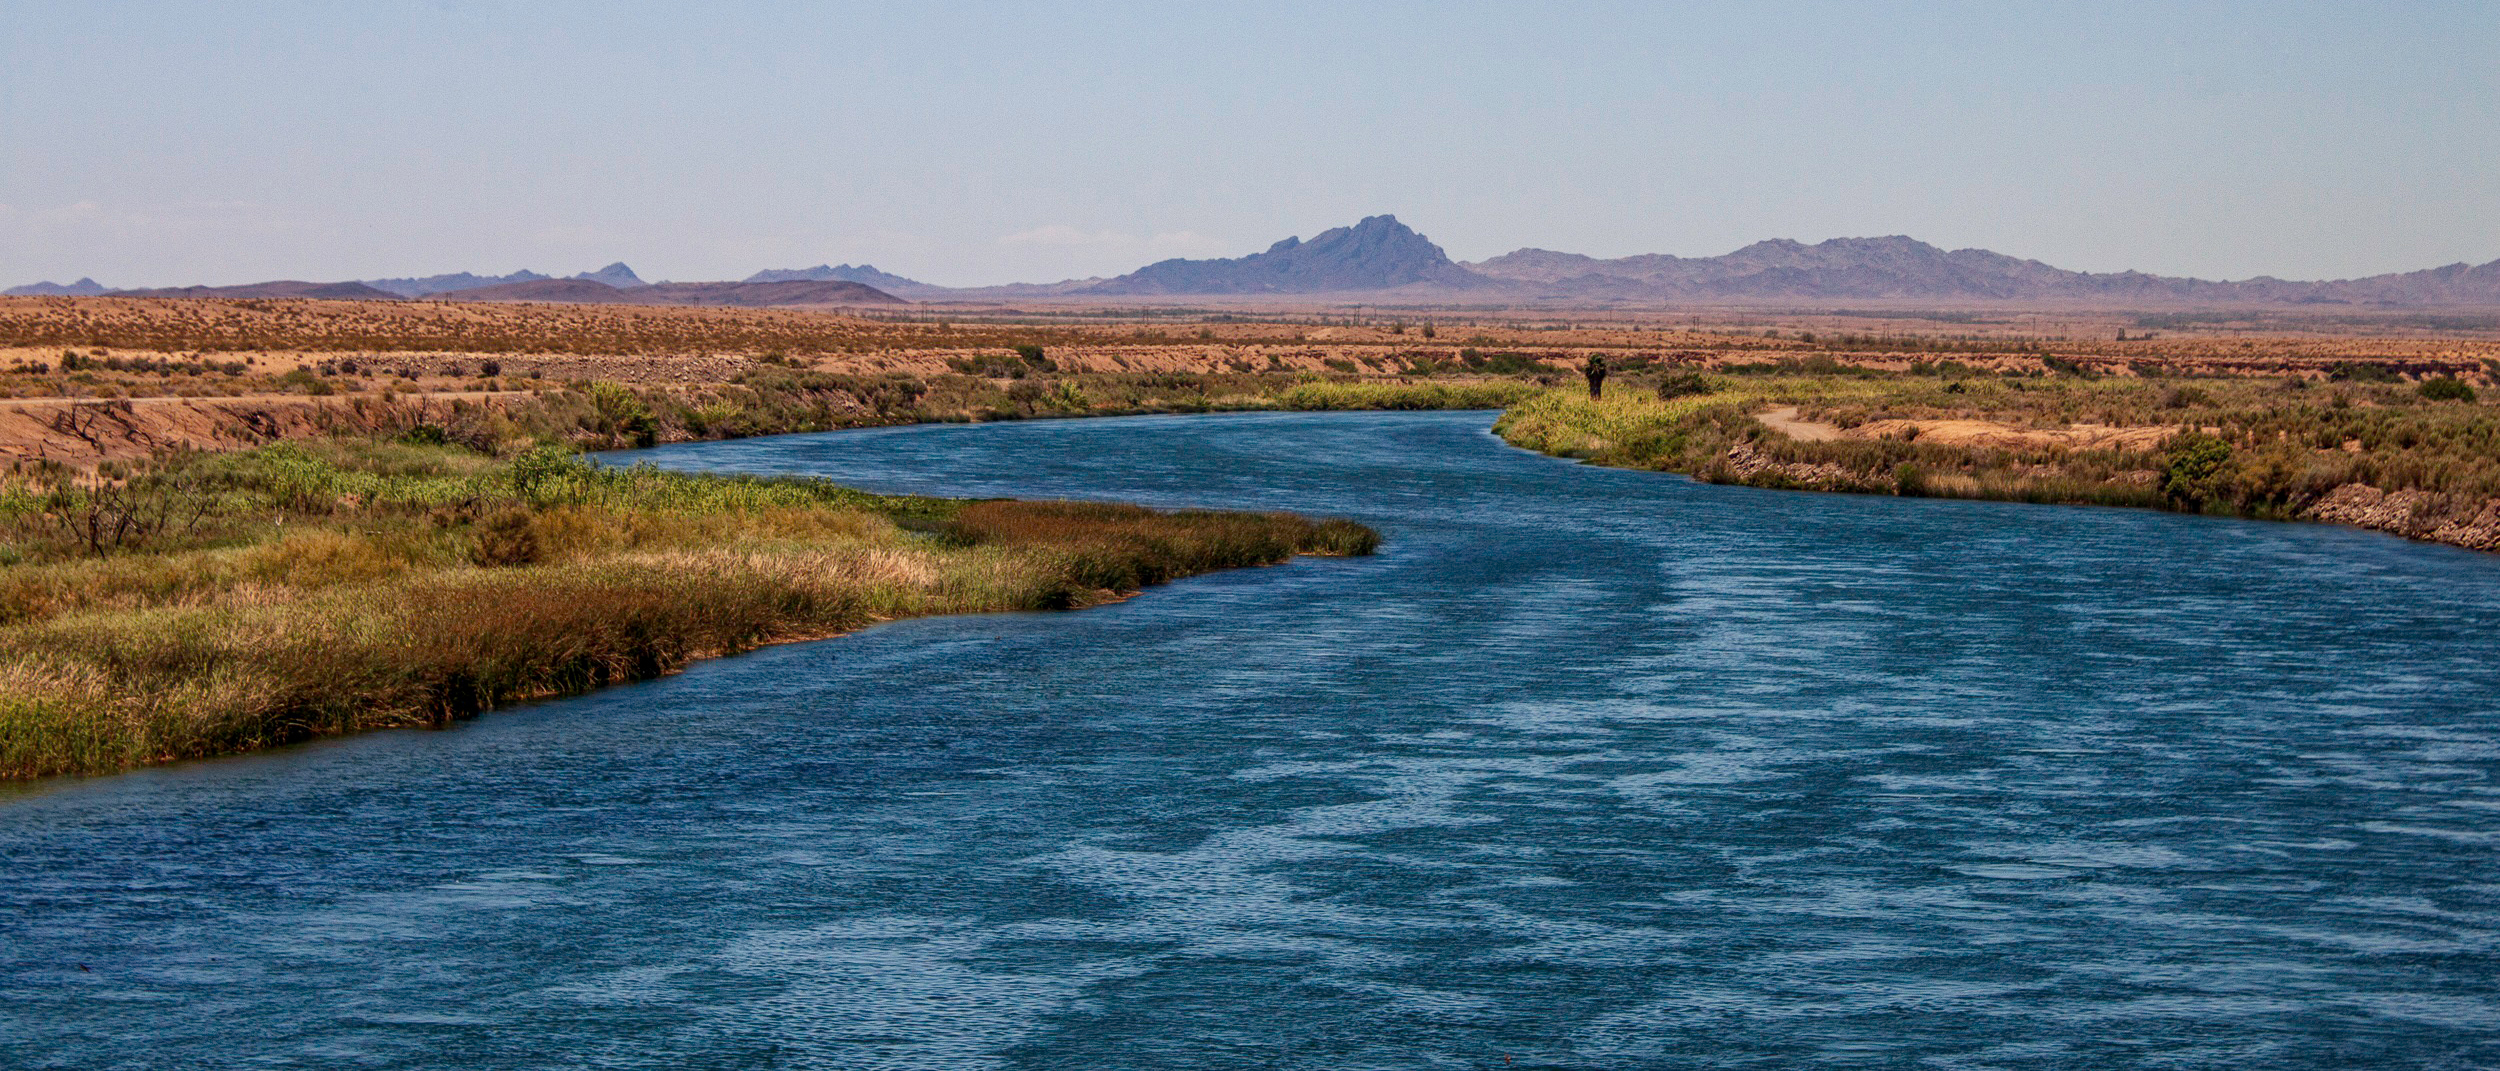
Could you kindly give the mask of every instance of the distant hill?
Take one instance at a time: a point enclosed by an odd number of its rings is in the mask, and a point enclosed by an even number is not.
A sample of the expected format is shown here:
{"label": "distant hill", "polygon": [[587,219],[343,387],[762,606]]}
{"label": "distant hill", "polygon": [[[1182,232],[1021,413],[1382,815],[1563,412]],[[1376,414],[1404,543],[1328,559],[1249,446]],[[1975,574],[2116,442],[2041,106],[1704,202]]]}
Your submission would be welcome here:
{"label": "distant hill", "polygon": [[664,283],[621,289],[585,278],[539,280],[436,293],[429,300],[456,302],[538,302],[743,307],[808,306],[846,306],[906,304],[904,300],[863,284],[841,280],[819,281]]}
{"label": "distant hill", "polygon": [[290,280],[217,287],[202,286],[108,291],[104,296],[174,298],[290,298],[352,300],[400,300],[399,296],[358,282],[317,283]]}
{"label": "distant hill", "polygon": [[608,265],[594,272],[586,272],[570,277],[574,279],[598,282],[619,289],[630,289],[649,285],[632,271],[627,265],[620,261]]}
{"label": "distant hill", "polygon": [[1100,276],[1042,284],[1016,283],[966,288],[952,288],[934,287],[928,292],[914,295],[918,300],[1005,301],[1060,298],[1091,293],[1093,288],[1109,281]]}
{"label": "distant hill", "polygon": [[406,298],[418,298],[437,293],[513,283],[521,283],[543,280],[551,277],[524,269],[507,275],[499,276],[482,276],[467,272],[434,275],[426,277],[362,280],[363,284]]}
{"label": "distant hill", "polygon": [[2232,303],[2307,304],[2500,304],[2500,260],[2478,267],[2461,264],[2421,272],[2324,282],[2292,282],[2264,277],[2235,283],[2133,273],[2082,273],[1980,249],[1945,250],[1906,236],[1833,239],[1811,245],[1784,239],[1759,242],[1719,257],[1689,258],[1651,254],[1607,260],[1530,248],[1467,265],[1472,271],[1544,298],[1659,301],[1860,299],[1920,301],[2020,300],[2085,301],[2123,304]]}
{"label": "distant hill", "polygon": [[[2306,303],[2348,301],[2358,303],[2405,305],[2500,305],[2500,258],[2478,266],[2461,262],[2437,268],[2313,284],[2275,283],[2300,296],[2290,299]],[[2314,287],[2313,292],[2300,293],[2302,287]]]}
{"label": "distant hill", "polygon": [[1356,225],[1328,230],[1306,242],[1291,236],[1260,253],[1238,258],[1202,260],[1171,259],[1075,292],[1081,294],[1122,295],[1198,295],[1299,294],[1389,290],[1401,288],[1473,289],[1496,284],[1452,262],[1441,248],[1388,214],[1365,218]]}
{"label": "distant hill", "polygon": [[765,282],[664,283],[628,293],[631,300],[678,305],[753,307],[816,305],[860,306],[865,305],[908,304],[904,299],[859,282],[843,280],[788,280]]}
{"label": "distant hill", "polygon": [[83,277],[70,284],[58,284],[47,281],[0,290],[0,296],[94,296],[106,293],[107,289],[90,278]]}
{"label": "distant hill", "polygon": [[1470,265],[1479,274],[1529,286],[1548,296],[1667,299],[2030,299],[2111,298],[2167,300],[2196,297],[2199,288],[2217,285],[2134,273],[2094,276],[1978,249],[1947,251],[1904,236],[1834,239],[1812,245],[1781,239],[1759,242],[1719,257],[1691,258],[1652,254],[1607,260],[1529,248]]}
{"label": "distant hill", "polygon": [[879,270],[868,264],[834,266],[821,264],[812,268],[794,269],[775,269],[759,271],[743,281],[749,283],[764,283],[806,281],[847,281],[861,284],[898,296],[915,296],[945,292],[948,288],[936,286]]}
{"label": "distant hill", "polygon": [[560,279],[542,277],[532,280],[437,292],[427,296],[429,300],[465,302],[631,303],[636,299],[629,293],[605,283],[577,277]]}

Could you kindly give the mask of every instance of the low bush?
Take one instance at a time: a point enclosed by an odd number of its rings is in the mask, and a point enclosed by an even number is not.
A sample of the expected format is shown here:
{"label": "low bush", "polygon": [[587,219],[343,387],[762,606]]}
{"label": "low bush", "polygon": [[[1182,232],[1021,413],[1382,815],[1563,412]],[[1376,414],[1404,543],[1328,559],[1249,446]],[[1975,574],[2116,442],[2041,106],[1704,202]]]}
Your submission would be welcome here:
{"label": "low bush", "polygon": [[2442,376],[2424,380],[2416,389],[2423,398],[2434,401],[2455,401],[2472,402],[2476,400],[2476,393],[2470,385],[2453,376]]}
{"label": "low bush", "polygon": [[2340,382],[2379,383],[2391,383],[2400,381],[2401,377],[2393,370],[2376,363],[2352,361],[2338,361],[2329,366],[2328,375],[2329,380]]}
{"label": "low bush", "polygon": [[1709,394],[1715,389],[1707,377],[1698,372],[1686,371],[1668,374],[1661,380],[1655,392],[1661,401],[1670,401],[1676,398]]}

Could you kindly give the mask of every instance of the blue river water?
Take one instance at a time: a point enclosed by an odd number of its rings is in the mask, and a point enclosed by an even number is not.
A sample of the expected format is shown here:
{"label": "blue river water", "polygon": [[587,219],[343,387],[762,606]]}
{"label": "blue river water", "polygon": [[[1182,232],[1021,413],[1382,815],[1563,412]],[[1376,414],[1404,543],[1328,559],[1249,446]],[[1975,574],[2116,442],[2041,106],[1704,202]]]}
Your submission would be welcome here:
{"label": "blue river water", "polygon": [[2354,531],[2122,511],[1769,492],[1568,464],[1510,449],[1487,435],[1488,413],[1215,416],[921,427],[663,448],[629,456],[669,467],[819,474],[875,489],[1286,509],[1358,517],[1388,534],[1381,555],[1207,575],[1083,612],[920,620],[699,665],[683,675],[462,723],[0,793],[0,1066],[12,1068],[740,1068],[2497,1067],[2500,1051],[2500,558]]}

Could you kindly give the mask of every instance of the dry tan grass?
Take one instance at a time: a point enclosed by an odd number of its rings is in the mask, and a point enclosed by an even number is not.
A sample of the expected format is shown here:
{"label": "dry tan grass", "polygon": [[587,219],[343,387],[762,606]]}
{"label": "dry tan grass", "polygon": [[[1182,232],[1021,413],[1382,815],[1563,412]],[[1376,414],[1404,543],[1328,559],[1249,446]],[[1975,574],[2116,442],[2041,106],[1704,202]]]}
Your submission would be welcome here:
{"label": "dry tan grass", "polygon": [[1956,418],[1952,419],[1892,419],[1867,422],[1845,430],[1828,425],[1794,420],[1781,424],[1767,419],[1763,422],[1801,441],[1827,441],[1838,438],[1891,439],[1987,449],[2035,449],[2149,451],[2184,429],[2181,425],[2112,426],[2082,423],[2050,428],[2022,427],[1989,420]]}
{"label": "dry tan grass", "polygon": [[[45,504],[14,499],[15,550],[47,552],[49,559],[0,567],[0,778],[104,771],[363,729],[436,724],[513,702],[666,673],[693,659],[915,615],[1081,607],[1194,572],[1283,561],[1299,553],[1367,553],[1377,536],[1356,525],[1269,514],[1158,511],[1109,505],[883,498],[817,484],[601,470],[544,453],[480,470],[443,449],[370,449],[352,472],[289,448],[189,461],[226,488],[214,529],[186,537],[194,544],[89,556],[77,542],[43,542]],[[358,495],[296,493],[305,482],[364,487]]]}

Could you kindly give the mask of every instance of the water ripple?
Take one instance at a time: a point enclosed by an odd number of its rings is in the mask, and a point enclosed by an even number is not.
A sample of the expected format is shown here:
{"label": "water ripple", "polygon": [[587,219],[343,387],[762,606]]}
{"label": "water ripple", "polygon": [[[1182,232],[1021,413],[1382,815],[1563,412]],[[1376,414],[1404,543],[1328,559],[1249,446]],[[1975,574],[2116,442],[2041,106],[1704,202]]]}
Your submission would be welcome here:
{"label": "water ripple", "polygon": [[1472,414],[1251,415],[902,429],[670,448],[639,456],[666,465],[818,473],[889,490],[1064,495],[1354,514],[1389,531],[1383,555],[1210,576],[1086,613],[919,621],[703,665],[677,678],[496,715],[448,732],[389,734],[20,792],[0,802],[0,1047],[10,1066],[723,1067],[2500,1067],[2500,559],[2342,530],[2109,511],[1772,493],[1570,465],[1502,448]]}

